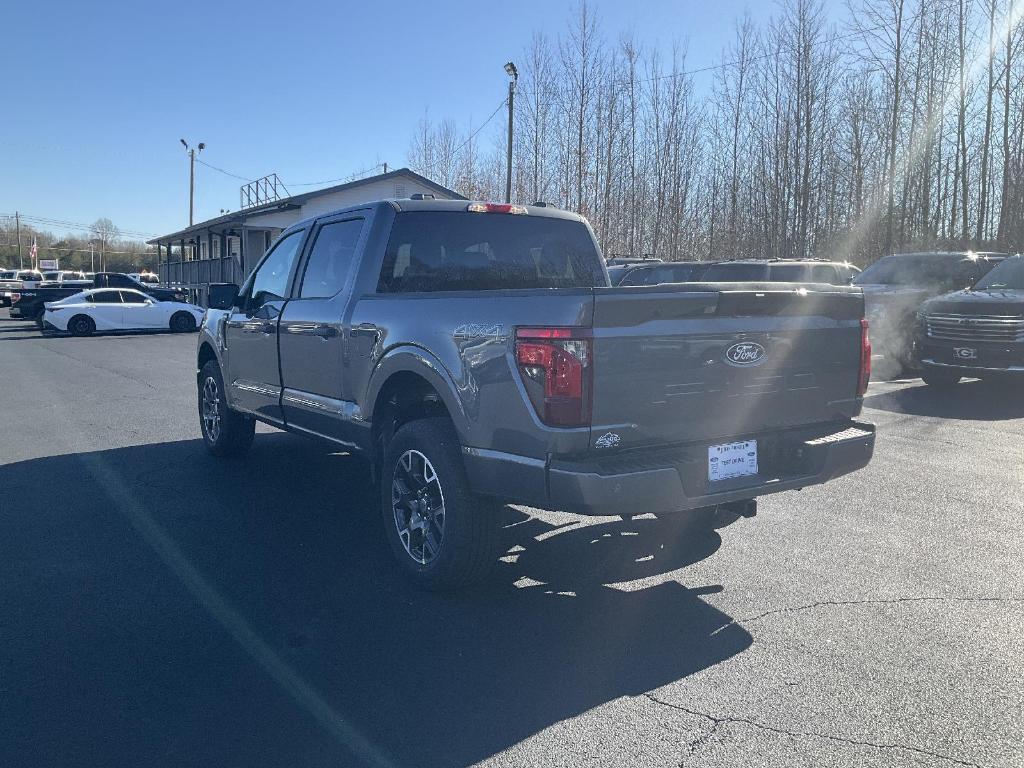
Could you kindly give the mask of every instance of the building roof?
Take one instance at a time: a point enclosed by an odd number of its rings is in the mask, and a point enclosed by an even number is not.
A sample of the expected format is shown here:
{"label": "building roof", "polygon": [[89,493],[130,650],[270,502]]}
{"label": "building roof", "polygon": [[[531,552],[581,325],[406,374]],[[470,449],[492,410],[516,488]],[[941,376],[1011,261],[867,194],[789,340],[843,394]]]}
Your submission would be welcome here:
{"label": "building roof", "polygon": [[151,245],[170,240],[184,239],[213,226],[237,224],[252,216],[284,210],[291,210],[299,207],[312,198],[398,177],[410,178],[431,189],[449,198],[457,200],[467,200],[461,195],[408,168],[404,167],[387,173],[376,175],[337,185],[295,195],[259,205],[242,209],[198,223],[184,229],[149,240],[146,243]]}

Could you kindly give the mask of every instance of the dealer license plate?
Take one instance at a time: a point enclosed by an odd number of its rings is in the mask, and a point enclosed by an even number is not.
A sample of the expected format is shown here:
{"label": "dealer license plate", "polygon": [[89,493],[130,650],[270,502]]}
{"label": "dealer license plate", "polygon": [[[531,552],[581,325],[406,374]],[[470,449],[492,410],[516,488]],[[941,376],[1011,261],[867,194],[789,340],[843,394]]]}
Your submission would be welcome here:
{"label": "dealer license plate", "polygon": [[750,440],[725,444],[709,446],[708,451],[708,477],[710,481],[718,481],[742,476],[755,475],[758,471],[757,440]]}

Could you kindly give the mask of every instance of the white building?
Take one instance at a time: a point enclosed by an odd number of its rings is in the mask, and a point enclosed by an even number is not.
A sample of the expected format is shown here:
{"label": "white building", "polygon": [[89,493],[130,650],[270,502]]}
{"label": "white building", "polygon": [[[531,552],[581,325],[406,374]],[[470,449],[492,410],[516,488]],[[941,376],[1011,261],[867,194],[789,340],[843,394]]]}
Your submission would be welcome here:
{"label": "white building", "polygon": [[360,203],[393,198],[405,198],[417,193],[429,194],[438,199],[465,199],[460,195],[405,167],[397,170],[347,183],[248,207],[148,241],[157,247],[160,283],[189,289],[196,298],[205,304],[206,289],[210,283],[228,282],[242,283],[280,232],[297,221]]}

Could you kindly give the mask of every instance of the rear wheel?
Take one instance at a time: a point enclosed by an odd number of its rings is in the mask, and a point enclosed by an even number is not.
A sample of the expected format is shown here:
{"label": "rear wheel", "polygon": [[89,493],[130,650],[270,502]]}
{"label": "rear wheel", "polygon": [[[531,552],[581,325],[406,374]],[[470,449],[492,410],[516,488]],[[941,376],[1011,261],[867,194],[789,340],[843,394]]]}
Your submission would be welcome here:
{"label": "rear wheel", "polygon": [[211,454],[222,457],[239,456],[245,453],[253,443],[255,428],[255,420],[230,408],[225,400],[223,379],[217,361],[208,361],[201,370],[198,380],[198,405],[204,443]]}
{"label": "rear wheel", "polygon": [[396,432],[385,450],[380,475],[382,516],[389,544],[403,572],[421,587],[434,590],[452,590],[482,580],[497,560],[498,528],[495,503],[471,493],[462,462],[460,443],[450,422],[444,418],[428,418],[407,423]]}
{"label": "rear wheel", "polygon": [[172,332],[183,333],[194,332],[196,329],[196,322],[194,316],[186,312],[176,312],[170,319],[170,328]]}
{"label": "rear wheel", "polygon": [[926,370],[921,373],[921,377],[924,383],[932,387],[943,388],[948,388],[957,384],[961,378],[959,374],[951,372],[936,370]]}
{"label": "rear wheel", "polygon": [[85,315],[76,315],[69,320],[68,325],[68,330],[72,335],[81,337],[88,336],[95,332],[96,327],[94,321],[89,317]]}

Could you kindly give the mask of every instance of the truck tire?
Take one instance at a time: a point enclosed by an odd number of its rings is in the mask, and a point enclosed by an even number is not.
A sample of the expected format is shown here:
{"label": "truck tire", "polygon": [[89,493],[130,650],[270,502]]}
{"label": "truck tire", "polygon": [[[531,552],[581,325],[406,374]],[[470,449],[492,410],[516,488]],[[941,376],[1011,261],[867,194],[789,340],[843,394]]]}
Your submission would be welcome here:
{"label": "truck tire", "polygon": [[72,335],[81,337],[90,336],[95,332],[95,323],[91,318],[85,315],[76,315],[68,321],[67,329]]}
{"label": "truck tire", "polygon": [[198,378],[198,406],[203,440],[208,452],[219,457],[231,457],[244,455],[253,442],[255,430],[255,419],[230,409],[224,394],[225,390],[222,375],[218,364],[214,359],[204,365]]}
{"label": "truck tire", "polygon": [[187,312],[182,311],[174,314],[170,319],[169,326],[171,331],[177,333],[185,333],[194,332],[197,327],[194,316]]}
{"label": "truck tire", "polygon": [[380,472],[382,516],[389,545],[402,570],[421,588],[438,591],[454,590],[482,580],[497,561],[498,529],[495,503],[472,494],[465,474],[459,440],[449,420],[445,418],[428,418],[407,423],[396,432],[385,449]]}
{"label": "truck tire", "polygon": [[961,376],[958,374],[945,371],[922,371],[921,378],[928,386],[938,388],[949,388],[959,383]]}

